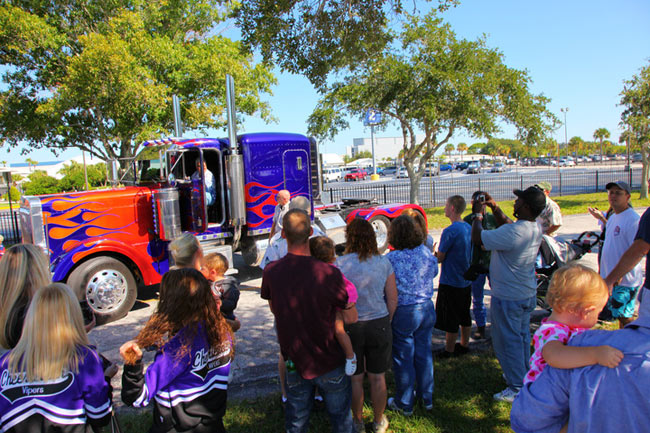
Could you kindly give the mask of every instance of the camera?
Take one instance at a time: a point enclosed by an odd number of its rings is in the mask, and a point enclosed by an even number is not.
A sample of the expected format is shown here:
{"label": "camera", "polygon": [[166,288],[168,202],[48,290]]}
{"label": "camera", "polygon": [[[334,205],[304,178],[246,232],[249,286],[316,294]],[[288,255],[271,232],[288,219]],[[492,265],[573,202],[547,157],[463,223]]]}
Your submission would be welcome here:
{"label": "camera", "polygon": [[464,280],[472,281],[476,280],[480,274],[485,274],[489,272],[489,268],[482,264],[472,264],[469,268],[463,275]]}
{"label": "camera", "polygon": [[481,194],[477,196],[477,198],[478,202],[483,203],[486,201],[486,198],[484,194]]}

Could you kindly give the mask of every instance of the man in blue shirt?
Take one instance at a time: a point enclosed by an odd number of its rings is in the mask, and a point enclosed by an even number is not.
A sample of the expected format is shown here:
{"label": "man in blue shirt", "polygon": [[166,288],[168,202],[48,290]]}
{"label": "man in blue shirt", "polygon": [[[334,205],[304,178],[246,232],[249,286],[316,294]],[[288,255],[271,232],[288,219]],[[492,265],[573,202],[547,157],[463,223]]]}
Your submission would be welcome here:
{"label": "man in blue shirt", "polygon": [[594,330],[583,333],[570,340],[569,346],[588,346],[609,345],[624,351],[624,358],[616,369],[596,365],[574,369],[556,369],[548,366],[536,380],[524,386],[515,400],[511,412],[511,427],[516,433],[533,432],[558,432],[568,422],[568,433],[579,432],[601,433],[612,432],[640,433],[649,431],[647,417],[650,412],[650,400],[647,393],[650,388],[650,317],[645,316],[627,325],[624,329],[615,331]]}
{"label": "man in blue shirt", "polygon": [[[463,276],[470,266],[471,250],[471,242],[470,238],[471,226],[462,220],[461,216],[467,206],[463,196],[455,195],[448,198],[445,208],[445,216],[450,219],[451,225],[443,230],[441,237],[439,249],[436,256],[442,264],[440,281],[436,303],[436,328],[446,332],[445,351],[437,358],[447,358],[453,355],[461,355],[468,352],[471,323],[470,309],[471,301],[471,281],[465,280]],[[459,326],[461,331],[460,343],[456,343]]]}

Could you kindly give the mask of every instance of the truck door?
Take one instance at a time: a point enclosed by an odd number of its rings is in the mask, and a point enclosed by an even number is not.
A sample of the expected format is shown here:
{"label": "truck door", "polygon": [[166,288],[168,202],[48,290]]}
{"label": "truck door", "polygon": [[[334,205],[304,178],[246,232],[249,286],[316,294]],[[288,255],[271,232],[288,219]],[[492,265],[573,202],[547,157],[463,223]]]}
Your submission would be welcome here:
{"label": "truck door", "polygon": [[283,167],[283,174],[284,188],[290,191],[293,195],[298,194],[307,196],[311,200],[310,175],[310,159],[307,151],[299,149],[285,150],[282,155]]}

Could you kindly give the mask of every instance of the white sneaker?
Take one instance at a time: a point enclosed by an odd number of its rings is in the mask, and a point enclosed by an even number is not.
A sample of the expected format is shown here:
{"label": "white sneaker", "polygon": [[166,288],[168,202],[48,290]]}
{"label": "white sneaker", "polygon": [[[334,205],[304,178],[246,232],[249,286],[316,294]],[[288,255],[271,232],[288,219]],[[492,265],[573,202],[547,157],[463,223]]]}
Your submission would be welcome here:
{"label": "white sneaker", "polygon": [[356,354],[354,354],[352,359],[346,359],[345,371],[346,375],[351,376],[356,372],[357,366],[357,361]]}
{"label": "white sneaker", "polygon": [[493,395],[493,398],[498,401],[502,401],[512,403],[517,395],[518,395],[519,391],[513,390],[512,388],[508,387],[502,391]]}
{"label": "white sneaker", "polygon": [[373,427],[374,433],[386,433],[387,430],[389,426],[388,418],[384,415],[383,414],[379,422],[373,422]]}

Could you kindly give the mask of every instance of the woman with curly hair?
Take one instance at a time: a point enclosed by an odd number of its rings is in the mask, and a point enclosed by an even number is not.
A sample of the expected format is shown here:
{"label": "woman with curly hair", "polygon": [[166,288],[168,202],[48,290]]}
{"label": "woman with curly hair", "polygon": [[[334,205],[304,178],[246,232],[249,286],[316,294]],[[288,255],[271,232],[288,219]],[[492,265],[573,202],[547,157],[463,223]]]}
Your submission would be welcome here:
{"label": "woman with curly hair", "polygon": [[356,286],[358,295],[357,304],[358,322],[346,326],[357,360],[357,369],[352,378],[352,399],[351,403],[355,426],[358,432],[364,424],[362,416],[364,397],[363,385],[364,373],[368,374],[374,417],[374,432],[385,432],[388,426],[388,421],[384,414],[387,396],[385,374],[390,366],[392,338],[390,323],[397,304],[397,292],[394,273],[391,264],[386,257],[379,254],[374,231],[371,224],[366,220],[355,217],[346,228],[346,246],[344,255],[337,260],[336,264],[345,276]]}
{"label": "woman with curly hair", "polygon": [[393,369],[396,385],[396,396],[388,400],[388,407],[408,415],[412,414],[416,397],[421,399],[426,410],[431,410],[433,402],[433,360],[431,344],[432,333],[436,318],[434,306],[432,301],[433,291],[433,280],[438,272],[438,261],[431,251],[423,244],[424,237],[422,231],[412,218],[406,215],[401,215],[391,222],[388,234],[389,242],[395,248],[387,256],[395,273],[398,297],[397,307],[392,321],[393,339],[392,355],[393,361]]}
{"label": "woman with curly hair", "polygon": [[[214,309],[214,300],[209,283],[199,271],[191,268],[182,268],[168,271],[163,277],[160,288],[160,300],[156,310],[136,339],[125,343],[119,350],[125,362],[122,384],[122,400],[128,405],[144,407],[154,400],[154,407],[152,432],[191,431],[195,433],[210,432],[226,432],[222,421],[226,407],[228,377],[233,353],[233,333],[218,309]],[[142,348],[154,347],[157,352],[153,362],[143,375]]]}
{"label": "woman with curly hair", "polygon": [[0,261],[0,330],[0,346],[6,349],[13,348],[20,338],[23,326],[23,321],[30,301],[38,289],[51,283],[51,275],[47,258],[40,248],[31,244],[17,244],[7,250]]}

